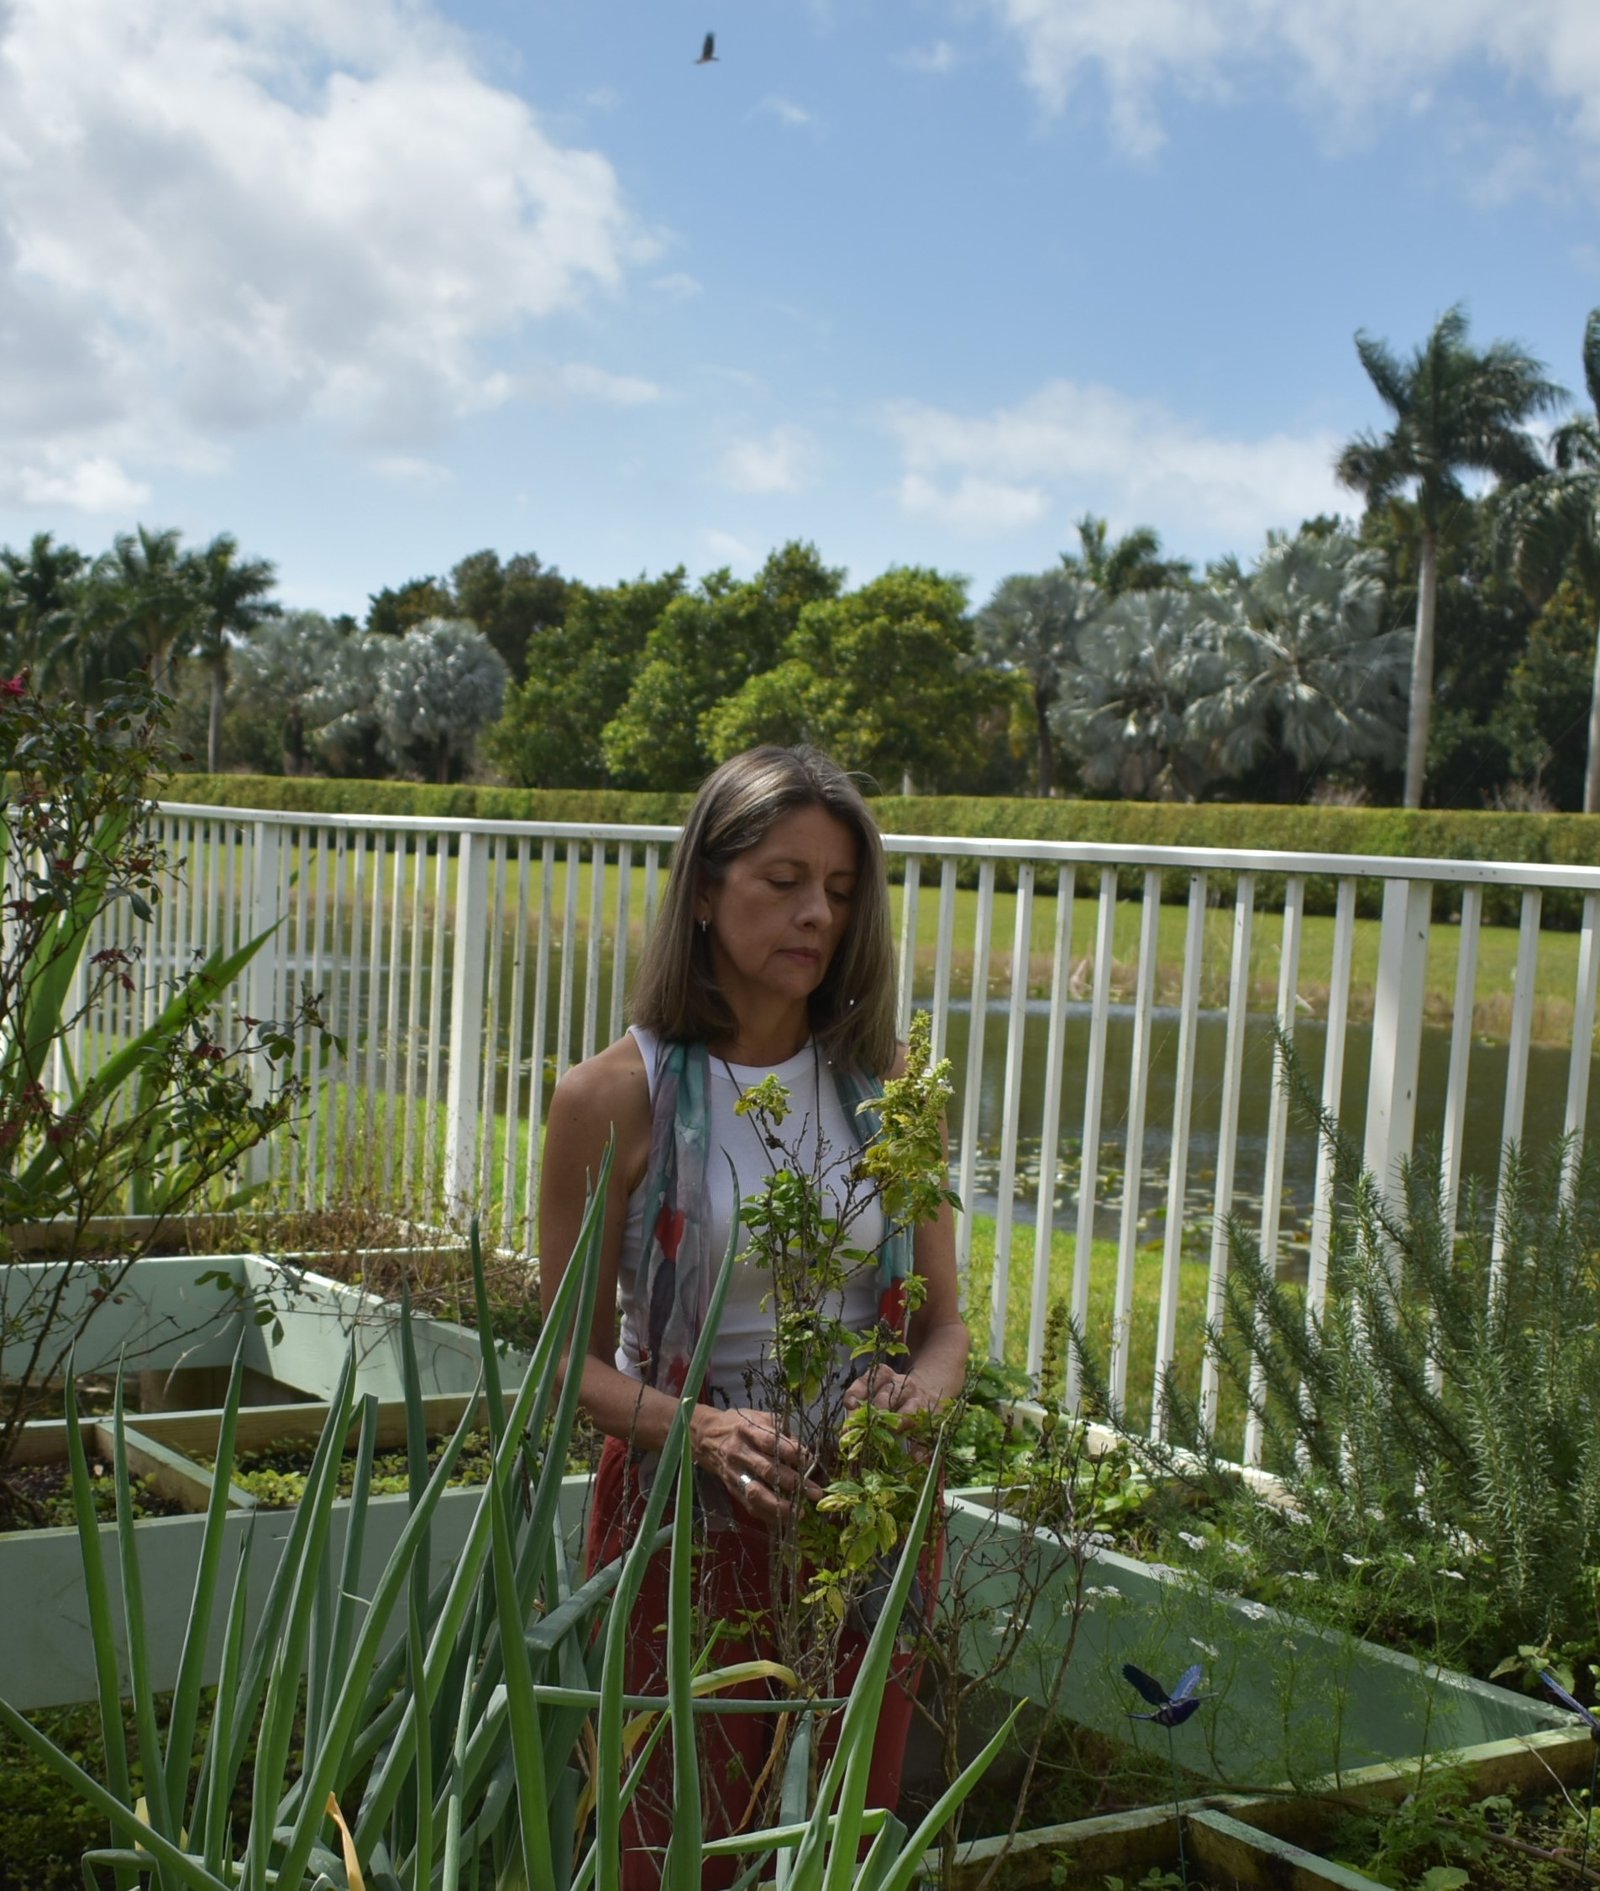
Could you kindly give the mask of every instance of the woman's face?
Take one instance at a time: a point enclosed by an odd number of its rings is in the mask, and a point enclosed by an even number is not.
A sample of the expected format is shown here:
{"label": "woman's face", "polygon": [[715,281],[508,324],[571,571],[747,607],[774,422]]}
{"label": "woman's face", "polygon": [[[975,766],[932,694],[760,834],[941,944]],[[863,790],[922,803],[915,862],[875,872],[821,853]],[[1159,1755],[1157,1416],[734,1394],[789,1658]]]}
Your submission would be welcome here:
{"label": "woman's face", "polygon": [[721,989],[737,1016],[749,1005],[779,998],[805,1002],[820,984],[849,925],[858,871],[857,844],[852,829],[822,807],[814,806],[792,812],[775,823],[763,840],[734,858],[721,882],[703,881],[696,916],[708,920],[713,964]]}

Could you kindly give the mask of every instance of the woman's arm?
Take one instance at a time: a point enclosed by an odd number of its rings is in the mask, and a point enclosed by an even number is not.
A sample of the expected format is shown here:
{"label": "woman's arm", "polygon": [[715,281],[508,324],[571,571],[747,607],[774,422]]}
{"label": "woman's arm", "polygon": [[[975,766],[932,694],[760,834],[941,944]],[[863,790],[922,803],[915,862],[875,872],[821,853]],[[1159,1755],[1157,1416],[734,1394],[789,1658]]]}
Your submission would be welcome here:
{"label": "woman's arm", "polygon": [[[663,1447],[679,1402],[616,1368],[618,1268],[631,1193],[644,1177],[651,1131],[648,1083],[637,1044],[627,1037],[568,1072],[555,1089],[547,1118],[540,1196],[540,1294],[546,1315],[575,1248],[592,1182],[598,1176],[606,1145],[615,1127],[616,1151],[605,1207],[594,1315],[581,1360],[580,1406],[600,1431],[651,1452]],[[716,1475],[751,1515],[772,1518],[789,1513],[785,1495],[804,1484],[804,1456],[797,1442],[780,1434],[766,1414],[697,1406],[691,1420],[690,1447],[697,1464]],[[563,1372],[571,1369],[571,1348],[561,1362]]]}

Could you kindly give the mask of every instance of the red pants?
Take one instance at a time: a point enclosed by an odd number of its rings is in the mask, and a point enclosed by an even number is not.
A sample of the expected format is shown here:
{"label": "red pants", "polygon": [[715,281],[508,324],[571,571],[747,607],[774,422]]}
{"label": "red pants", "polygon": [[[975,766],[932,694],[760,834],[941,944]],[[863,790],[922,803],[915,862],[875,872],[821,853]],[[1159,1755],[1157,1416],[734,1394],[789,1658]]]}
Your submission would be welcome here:
{"label": "red pants", "polygon": [[[724,1621],[735,1630],[754,1617],[755,1626],[748,1638],[718,1641],[717,1664],[777,1656],[761,1623],[771,1606],[771,1537],[764,1525],[742,1521],[703,1535],[697,1568],[701,1610],[707,1619]],[[721,1837],[759,1824],[753,1804],[772,1750],[777,1714],[712,1714],[697,1716],[704,1837]],[[656,1891],[674,1814],[671,1739],[663,1738],[624,1817],[622,1891]],[[586,1560],[590,1572],[624,1553],[633,1541],[642,1500],[625,1443],[608,1438],[595,1476]],[[920,1663],[912,1655],[897,1651],[882,1701],[867,1792],[867,1805],[895,1810]],[[668,1611],[669,1551],[653,1556],[631,1618],[624,1685],[628,1693],[664,1695],[667,1689],[665,1625]],[[846,1635],[831,1693],[842,1696],[852,1689],[867,1644],[860,1635]],[[702,1881],[707,1888],[726,1886],[737,1876],[738,1860],[708,1860]],[[924,1555],[924,1589],[933,1595],[939,1557]],[[824,1755],[838,1734],[836,1719],[821,1734]],[[746,1698],[771,1695],[765,1683],[738,1689]],[[600,1781],[599,1791],[613,1790],[613,1782]]]}

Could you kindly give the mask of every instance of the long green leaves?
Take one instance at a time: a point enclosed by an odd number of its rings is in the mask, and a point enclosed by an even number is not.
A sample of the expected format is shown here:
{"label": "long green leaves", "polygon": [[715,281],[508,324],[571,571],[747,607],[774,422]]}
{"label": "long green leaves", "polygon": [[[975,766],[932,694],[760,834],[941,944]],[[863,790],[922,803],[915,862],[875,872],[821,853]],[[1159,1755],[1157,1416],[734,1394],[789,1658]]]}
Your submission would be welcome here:
{"label": "long green leaves", "polygon": [[[330,1803],[349,1821],[353,1859],[373,1891],[455,1891],[491,1876],[539,1891],[578,1891],[619,1882],[622,1812],[664,1740],[673,1753],[679,1807],[663,1882],[690,1891],[714,1851],[780,1858],[795,1891],[907,1891],[913,1838],[864,1802],[873,1735],[918,1543],[935,1503],[936,1466],[842,1725],[817,1808],[804,1807],[806,1731],[797,1740],[780,1826],[709,1846],[701,1831],[693,1724],[704,1712],[796,1712],[803,1727],[839,1703],[723,1699],[743,1680],[782,1678],[768,1663],[711,1664],[712,1649],[694,1645],[694,1506],[688,1426],[732,1270],[725,1263],[631,1552],[582,1582],[569,1570],[558,1506],[579,1374],[561,1368],[593,1321],[609,1156],[526,1376],[500,1426],[489,1482],[475,1498],[449,1493],[473,1512],[443,1579],[430,1586],[426,1547],[438,1537],[449,1476],[474,1415],[470,1402],[433,1471],[416,1476],[394,1547],[374,1566],[375,1499],[337,1497],[341,1451],[357,1410],[352,1362],[346,1361],[299,1505],[259,1600],[246,1587],[254,1547],[226,1500],[242,1381],[237,1364],[219,1430],[217,1464],[165,1740],[150,1683],[147,1612],[157,1602],[141,1585],[120,1399],[116,1414],[121,1614],[148,1805],[135,1803],[122,1747],[118,1625],[80,1437],[69,1431],[107,1752],[105,1781],[96,1781],[2,1702],[4,1723],[108,1820],[115,1844],[94,1854],[127,1884],[149,1883],[158,1891],[322,1891],[345,1882],[345,1828],[329,1820]],[[624,1688],[627,1630],[674,1495],[666,1697],[630,1695]],[[207,1712],[203,1680],[231,1544],[238,1544],[215,1698]],[[577,1824],[586,1722],[595,1717],[596,1812],[593,1839],[580,1848]],[[370,1459],[374,1430],[371,1403],[364,1406],[356,1464]],[[405,1341],[407,1397],[420,1410],[414,1348]],[[243,1830],[230,1831],[229,1806],[248,1801]],[[610,1606],[602,1647],[593,1627]],[[955,1804],[976,1768],[946,1795]]]}

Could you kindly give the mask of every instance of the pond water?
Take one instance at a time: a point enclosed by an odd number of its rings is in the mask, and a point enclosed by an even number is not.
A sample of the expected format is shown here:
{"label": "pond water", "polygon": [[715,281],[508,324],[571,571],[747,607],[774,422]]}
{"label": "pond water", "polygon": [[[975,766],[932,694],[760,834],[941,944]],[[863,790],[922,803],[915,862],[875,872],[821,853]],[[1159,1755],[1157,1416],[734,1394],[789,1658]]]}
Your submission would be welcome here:
{"label": "pond water", "polygon": [[[1197,1020],[1194,1093],[1188,1146],[1187,1215],[1206,1218],[1214,1207],[1226,1040],[1226,1017],[1211,1011]],[[1134,1028],[1132,1007],[1113,1006],[1108,1020],[1099,1163],[1097,1232],[1114,1233],[1121,1213]],[[1165,1213],[1175,1097],[1179,1015],[1171,1008],[1154,1012],[1139,1209],[1156,1223]],[[1271,1018],[1260,1015],[1247,1027],[1240,1101],[1235,1203],[1242,1211],[1260,1207],[1275,1076]],[[1053,1219],[1058,1229],[1076,1226],[1084,1092],[1089,1065],[1090,1006],[1069,1005],[1064,1048],[1059,1160]],[[1508,1062],[1505,1044],[1481,1040],[1472,1047],[1463,1148],[1463,1174],[1492,1182],[1498,1168]],[[1048,1005],[1036,1001],[1026,1012],[1018,1129],[1019,1221],[1034,1221],[1048,1047]],[[991,1001],[986,1019],[972,1209],[993,1213],[999,1164],[1005,1079],[1007,1003]],[[1569,1061],[1565,1047],[1536,1046],[1531,1053],[1523,1142],[1531,1150],[1560,1138],[1564,1118]],[[1436,1145],[1442,1133],[1449,1050],[1448,1031],[1424,1028],[1416,1124],[1419,1149]],[[1284,1171],[1284,1224],[1290,1236],[1309,1218],[1315,1183],[1316,1134],[1292,1115]],[[1359,1142],[1363,1130],[1372,1041],[1370,1025],[1352,1025],[1347,1032],[1340,1118],[1345,1131]],[[1298,1023],[1294,1038],[1307,1076],[1319,1092],[1327,1032],[1320,1019]],[[971,1006],[962,1002],[950,1010],[946,1044],[959,1090],[966,1080]],[[960,1100],[952,1112],[952,1165],[959,1165]],[[1597,1075],[1591,1070],[1591,1099],[1597,1098]]]}

